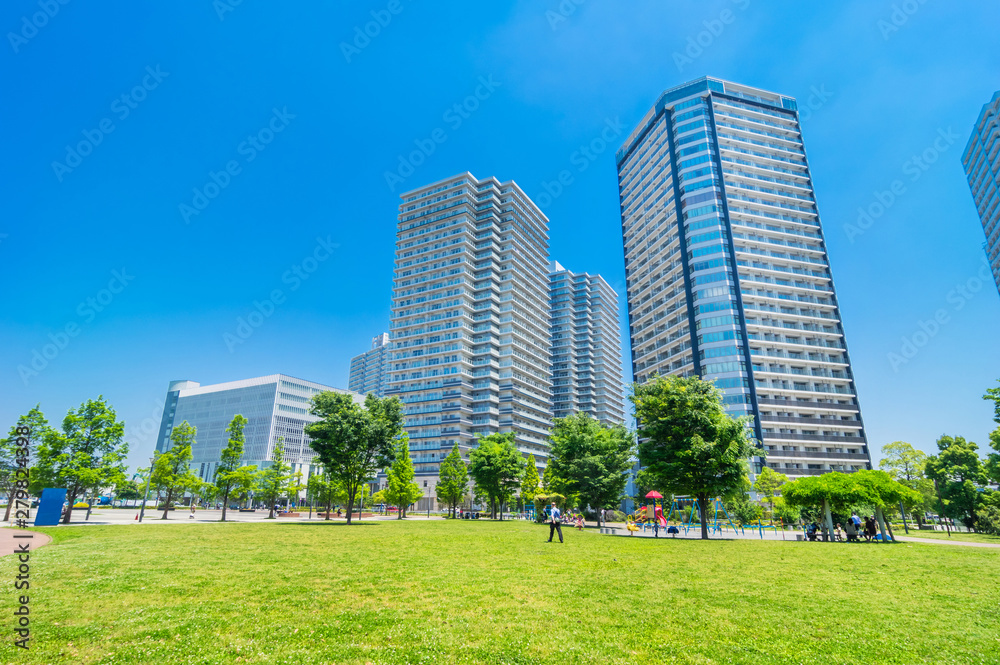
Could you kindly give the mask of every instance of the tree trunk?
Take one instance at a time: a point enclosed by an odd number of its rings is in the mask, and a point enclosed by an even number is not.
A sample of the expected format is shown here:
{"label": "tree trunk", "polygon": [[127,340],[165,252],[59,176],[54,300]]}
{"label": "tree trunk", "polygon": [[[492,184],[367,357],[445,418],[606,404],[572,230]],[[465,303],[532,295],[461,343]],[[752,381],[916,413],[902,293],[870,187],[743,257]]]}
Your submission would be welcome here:
{"label": "tree trunk", "polygon": [[332,503],[332,496],[328,496],[328,500],[326,506],[326,515],[325,520],[328,521],[331,519]]}
{"label": "tree trunk", "polygon": [[14,505],[16,490],[16,484],[11,490],[8,500],[7,506],[4,519],[5,522],[9,520],[12,506]]}
{"label": "tree trunk", "polygon": [[71,495],[67,493],[67,508],[64,515],[63,520],[63,524],[69,524],[70,522],[73,506],[75,504],[77,496],[77,492],[75,492]]}
{"label": "tree trunk", "polygon": [[828,500],[824,498],[823,504],[824,512],[824,519],[827,525],[828,537],[830,540],[830,542],[833,542],[834,533],[832,520],[832,516],[830,506]]}
{"label": "tree trunk", "polygon": [[173,495],[173,488],[169,488],[166,500],[164,507],[163,515],[161,516],[161,520],[165,520],[168,519],[168,514],[170,505]]}
{"label": "tree trunk", "polygon": [[353,504],[356,492],[356,488],[349,488],[348,493],[348,502],[346,508],[346,522],[349,526],[352,521],[352,516]]}
{"label": "tree trunk", "polygon": [[876,507],[875,511],[875,515],[876,519],[879,529],[881,537],[881,542],[886,543],[888,542],[887,537],[887,532],[883,515],[882,511],[880,507]]}
{"label": "tree trunk", "polygon": [[702,539],[706,540],[709,539],[707,525],[707,517],[706,504],[708,499],[707,495],[698,495],[699,511],[699,515],[701,523],[701,527]]}
{"label": "tree trunk", "polygon": [[268,519],[274,519],[275,514],[274,511],[274,502],[273,500],[269,500],[268,505],[269,503],[269,514]]}
{"label": "tree trunk", "polygon": [[229,490],[228,487],[224,493],[223,497],[222,512],[222,517],[221,521],[224,522],[226,521],[226,515],[228,506]]}

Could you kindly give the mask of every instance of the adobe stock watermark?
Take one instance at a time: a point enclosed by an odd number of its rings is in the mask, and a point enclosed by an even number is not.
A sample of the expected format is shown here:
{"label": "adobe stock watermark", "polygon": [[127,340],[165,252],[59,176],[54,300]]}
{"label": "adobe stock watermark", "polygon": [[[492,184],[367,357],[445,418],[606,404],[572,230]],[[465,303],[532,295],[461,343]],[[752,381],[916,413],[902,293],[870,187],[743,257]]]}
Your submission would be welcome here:
{"label": "adobe stock watermark", "polygon": [[[444,127],[437,127],[425,138],[414,139],[415,149],[406,154],[399,154],[396,170],[383,172],[389,191],[395,192],[397,185],[401,184],[417,170],[436,150],[439,145],[447,141],[449,136]],[[501,84],[491,74],[486,77],[480,76],[474,92],[446,109],[442,115],[442,120],[453,131],[457,131],[472,114],[480,108],[481,103],[489,99]]]}
{"label": "adobe stock watermark", "polygon": [[341,41],[339,47],[347,63],[351,63],[353,58],[358,55],[373,42],[392,21],[394,16],[399,15],[405,8],[401,0],[389,0],[384,9],[370,10],[372,20],[367,22],[362,26],[355,26],[353,38],[350,42]]}
{"label": "adobe stock watermark", "polygon": [[241,4],[243,0],[213,0],[213,9],[215,10],[220,22],[225,20],[226,14],[235,10],[235,8]]}
{"label": "adobe stock watermark", "polygon": [[[575,169],[576,173],[584,173],[609,147],[613,147],[612,141],[621,136],[624,127],[619,117],[612,119],[605,119],[605,123],[599,135],[587,143],[579,146],[569,157],[569,162]],[[539,207],[544,209],[563,194],[567,187],[575,182],[574,171],[568,168],[560,170],[555,179],[551,181],[542,180],[541,187],[544,191],[532,198]]]}
{"label": "adobe stock watermark", "polygon": [[[198,215],[231,184],[232,180],[243,172],[243,166],[239,160],[231,159],[218,171],[209,171],[207,181],[200,187],[194,187],[191,202],[179,204],[179,212],[185,224],[189,224],[192,218]],[[243,163],[249,164],[285,129],[296,116],[288,112],[287,107],[281,109],[273,108],[270,120],[256,133],[248,135],[245,140],[239,143],[236,148],[237,154],[243,157]]]}
{"label": "adobe stock watermark", "polygon": [[935,311],[934,316],[927,320],[920,320],[916,323],[918,329],[911,334],[902,337],[898,352],[888,352],[887,359],[894,372],[898,374],[900,366],[907,364],[940,332],[941,328],[952,321],[952,312],[960,312],[969,301],[987,285],[992,286],[993,277],[990,265],[985,258],[976,275],[957,285],[948,292],[945,301],[951,305],[951,309],[940,308]]}
{"label": "adobe stock watermark", "polygon": [[22,46],[27,45],[29,41],[39,34],[39,30],[48,25],[49,21],[58,14],[62,6],[69,4],[70,0],[40,0],[36,3],[40,10],[28,15],[22,16],[20,28],[17,32],[9,31],[6,36],[15,54],[19,53]]}
{"label": "adobe stock watermark", "polygon": [[[683,52],[675,51],[672,55],[673,60],[679,72],[683,72],[684,68],[702,56],[706,49],[710,48],[724,32],[727,26],[735,22],[738,15],[728,8],[722,10],[716,18],[704,20],[702,24],[705,29],[687,38],[687,42]],[[732,4],[736,5],[739,10],[744,11],[750,6],[752,0],[731,0]]]}
{"label": "adobe stock watermark", "polygon": [[799,97],[798,109],[799,119],[800,123],[805,122],[812,118],[814,113],[823,107],[834,94],[826,89],[826,84],[822,84],[818,87],[814,85],[810,86],[809,93],[804,102]]}
{"label": "adobe stock watermark", "polygon": [[147,403],[151,406],[150,415],[143,419],[137,424],[131,426],[128,431],[132,443],[143,444],[138,447],[145,447],[145,444],[150,442],[155,443],[155,439],[158,435],[165,404],[165,400],[161,397],[149,399]]}
{"label": "adobe stock watermark", "polygon": [[39,375],[69,345],[71,340],[82,332],[82,326],[93,322],[100,313],[106,310],[134,279],[134,275],[128,274],[126,268],[119,270],[111,270],[111,277],[106,286],[93,295],[80,302],[75,310],[79,319],[69,321],[57,332],[48,334],[48,342],[31,350],[31,361],[27,364],[18,364],[17,371],[24,385],[28,385],[30,379]]}
{"label": "adobe stock watermark", "polygon": [[[105,117],[92,129],[82,130],[83,139],[72,145],[65,145],[66,153],[63,161],[53,161],[51,166],[59,182],[67,175],[82,164],[84,158],[88,157],[103,140],[117,128],[112,117]],[[146,73],[138,84],[115,99],[110,106],[111,111],[121,122],[129,117],[139,104],[146,100],[149,93],[156,89],[170,74],[161,70],[158,63],[155,68],[148,66],[144,69]]]}
{"label": "adobe stock watermark", "polygon": [[[902,178],[893,179],[886,190],[874,190],[873,195],[874,200],[866,206],[858,207],[858,217],[855,223],[847,223],[843,227],[850,242],[854,243],[856,238],[872,227],[909,189]],[[931,167],[960,137],[949,126],[947,130],[937,129],[937,136],[930,145],[918,154],[914,154],[901,165],[901,170],[911,183],[917,182]]]}
{"label": "adobe stock watermark", "polygon": [[920,10],[921,6],[927,2],[927,0],[903,0],[902,2],[892,4],[890,13],[888,19],[880,18],[876,24],[882,36],[884,41],[888,41],[892,35],[900,30],[909,20],[914,15]]}
{"label": "adobe stock watermark", "polygon": [[[254,300],[252,304],[253,308],[244,316],[237,317],[235,331],[222,333],[223,341],[230,353],[234,353],[237,347],[245,343],[264,322],[272,316],[278,307],[287,301],[287,292],[281,288],[274,288],[263,301]],[[317,271],[321,264],[328,260],[340,245],[327,238],[317,237],[315,246],[310,254],[283,272],[281,276],[281,283],[288,285],[288,293],[294,292]]]}
{"label": "adobe stock watermark", "polygon": [[561,0],[555,10],[546,10],[545,16],[552,30],[555,31],[561,23],[565,22],[571,16],[576,12],[578,7],[583,4],[587,0]]}

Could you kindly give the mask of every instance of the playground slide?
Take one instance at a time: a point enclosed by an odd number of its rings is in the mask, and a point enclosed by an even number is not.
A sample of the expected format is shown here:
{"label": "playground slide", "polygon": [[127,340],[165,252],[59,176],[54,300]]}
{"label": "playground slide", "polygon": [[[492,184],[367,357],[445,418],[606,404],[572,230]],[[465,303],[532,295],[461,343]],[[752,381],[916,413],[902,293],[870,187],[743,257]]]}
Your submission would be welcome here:
{"label": "playground slide", "polygon": [[666,527],[667,525],[667,521],[662,515],[658,515],[658,521],[660,526],[662,527]]}

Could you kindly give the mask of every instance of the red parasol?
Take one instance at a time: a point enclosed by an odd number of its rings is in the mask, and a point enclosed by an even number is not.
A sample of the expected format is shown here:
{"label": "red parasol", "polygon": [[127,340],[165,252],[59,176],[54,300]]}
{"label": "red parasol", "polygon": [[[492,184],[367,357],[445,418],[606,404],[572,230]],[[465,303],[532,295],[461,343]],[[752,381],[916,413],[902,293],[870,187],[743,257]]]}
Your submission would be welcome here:
{"label": "red parasol", "polygon": [[645,497],[647,498],[662,499],[663,497],[662,495],[654,490],[646,494]]}

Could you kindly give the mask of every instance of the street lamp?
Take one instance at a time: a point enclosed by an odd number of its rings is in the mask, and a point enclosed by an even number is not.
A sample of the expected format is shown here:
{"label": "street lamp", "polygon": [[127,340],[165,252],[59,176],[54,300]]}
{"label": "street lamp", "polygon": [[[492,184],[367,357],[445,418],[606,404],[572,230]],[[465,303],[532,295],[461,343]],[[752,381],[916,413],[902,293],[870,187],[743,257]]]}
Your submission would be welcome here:
{"label": "street lamp", "polygon": [[143,501],[138,520],[140,524],[143,519],[150,486],[151,477],[155,460],[155,452],[154,456],[150,458],[150,467],[147,476],[147,483]]}
{"label": "street lamp", "polygon": [[430,509],[431,503],[430,490],[429,483],[428,485],[426,480],[425,483],[426,488],[427,486],[427,496],[428,500],[427,509],[427,519],[429,519]]}

